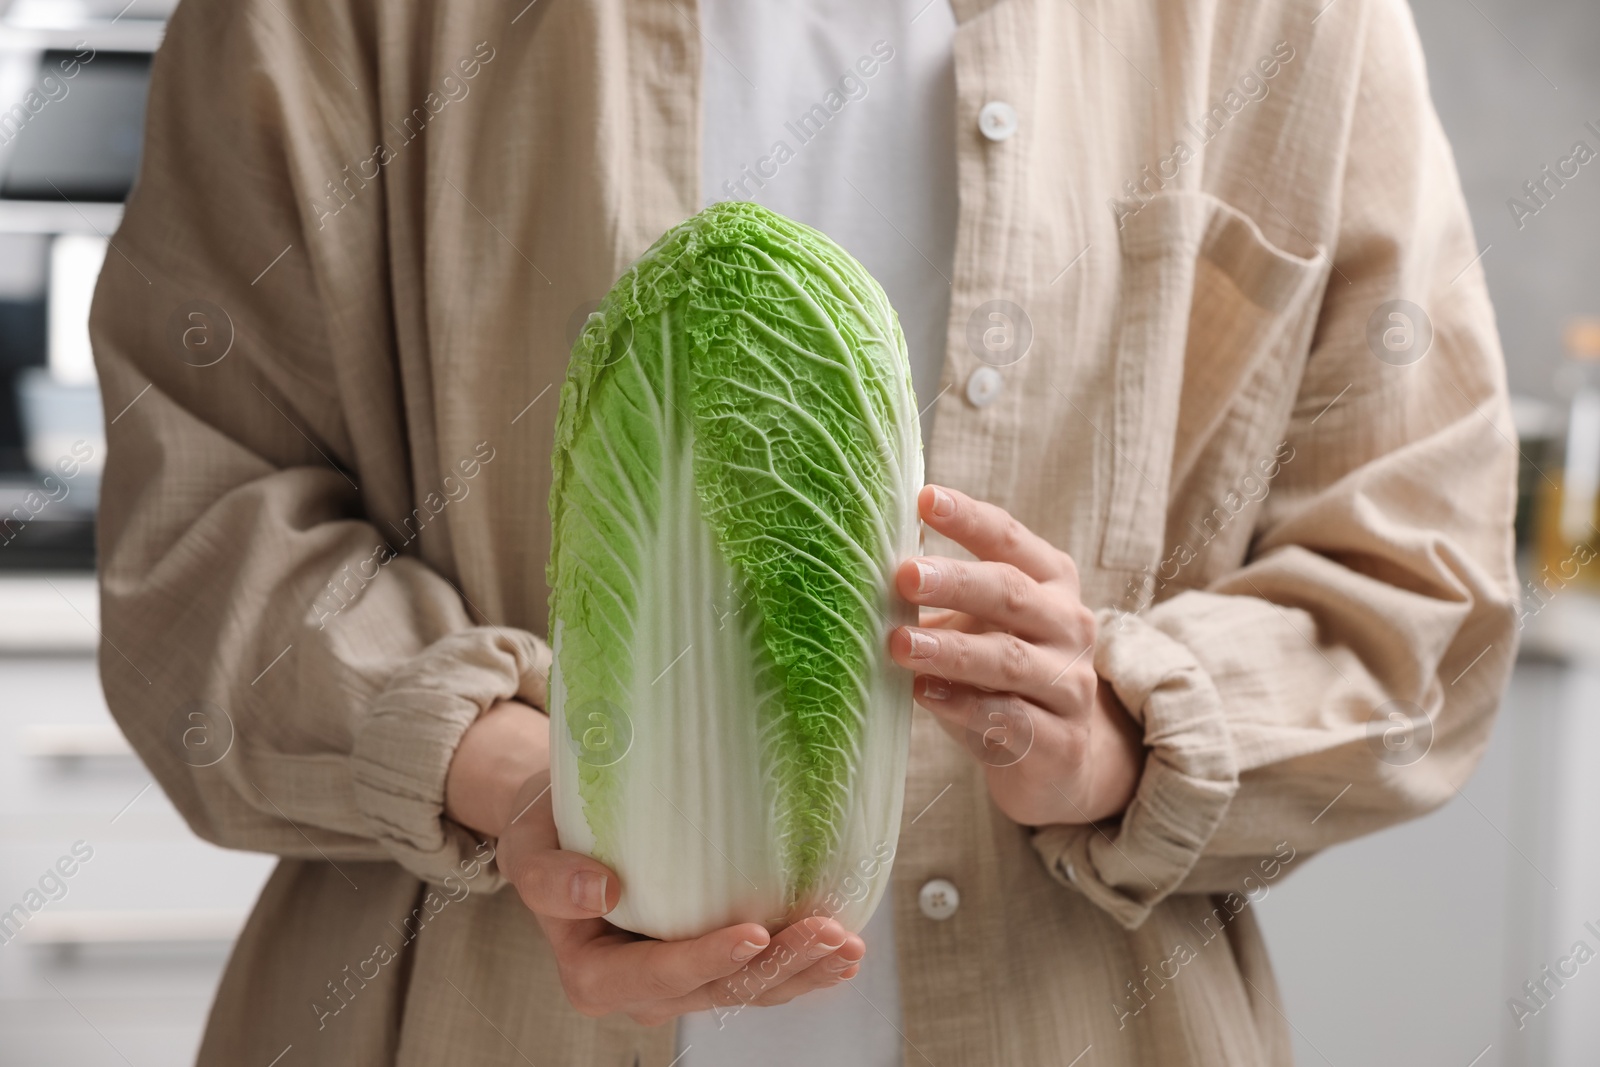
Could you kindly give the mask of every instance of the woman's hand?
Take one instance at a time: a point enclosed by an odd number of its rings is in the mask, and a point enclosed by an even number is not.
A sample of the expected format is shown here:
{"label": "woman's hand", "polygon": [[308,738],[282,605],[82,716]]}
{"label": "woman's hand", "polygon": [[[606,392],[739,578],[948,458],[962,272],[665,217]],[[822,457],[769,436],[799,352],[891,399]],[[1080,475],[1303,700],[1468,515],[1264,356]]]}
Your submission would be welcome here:
{"label": "woman's hand", "polygon": [[919,496],[919,512],[928,526],[974,553],[977,563],[935,556],[906,560],[896,576],[901,595],[925,609],[919,627],[900,627],[891,637],[891,653],[898,663],[916,672],[915,698],[985,765],[989,793],[1002,811],[1022,825],[1089,823],[1120,814],[1131,800],[1144,766],[1141,732],[1094,669],[1095,619],[1079,598],[1078,572],[1072,559],[1029,530],[1001,508],[931,484]]}
{"label": "woman's hand", "polygon": [[490,708],[464,735],[447,777],[447,815],[471,829],[498,840],[495,860],[535,916],[553,947],[566,995],[577,1010],[592,1018],[621,1012],[646,1025],[657,1025],[689,1011],[775,1005],[854,976],[865,953],[864,942],[831,918],[811,918],[773,935],[755,922],[731,926],[689,941],[659,942],[615,928],[601,917],[617,905],[621,890],[619,878],[603,864],[581,854],[560,849],[549,795],[548,718],[528,705],[507,701]]}

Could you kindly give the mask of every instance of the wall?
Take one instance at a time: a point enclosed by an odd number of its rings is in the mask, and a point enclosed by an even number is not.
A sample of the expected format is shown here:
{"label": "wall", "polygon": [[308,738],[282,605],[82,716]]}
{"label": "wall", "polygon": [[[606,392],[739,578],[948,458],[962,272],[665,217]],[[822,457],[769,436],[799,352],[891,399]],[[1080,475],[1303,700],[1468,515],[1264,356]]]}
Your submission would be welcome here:
{"label": "wall", "polygon": [[1520,229],[1505,203],[1548,164],[1554,168],[1580,138],[1600,153],[1600,136],[1583,127],[1590,120],[1600,127],[1600,6],[1592,0],[1412,0],[1429,67],[1435,101],[1453,145],[1481,247],[1492,246],[1483,261],[1499,316],[1512,390],[1552,399],[1562,396],[1554,377],[1562,353],[1561,334],[1567,319],[1576,314],[1600,315],[1600,158],[1589,164]]}

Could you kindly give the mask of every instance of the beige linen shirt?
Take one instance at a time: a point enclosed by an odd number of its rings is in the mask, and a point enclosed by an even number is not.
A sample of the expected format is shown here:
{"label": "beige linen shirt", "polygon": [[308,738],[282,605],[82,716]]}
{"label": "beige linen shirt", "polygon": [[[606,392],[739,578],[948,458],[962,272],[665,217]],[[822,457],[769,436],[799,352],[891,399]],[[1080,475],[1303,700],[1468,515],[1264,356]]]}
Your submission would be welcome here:
{"label": "beige linen shirt", "polygon": [[[1425,811],[1451,797],[1479,757],[1514,649],[1513,442],[1495,328],[1450,153],[1428,98],[1420,46],[1401,0],[957,1],[955,129],[960,203],[942,392],[927,456],[928,477],[997,503],[1075,557],[1102,627],[1094,661],[1142,727],[1151,758],[1124,817],[1102,827],[1019,828],[988,803],[979,764],[918,711],[893,895],[908,1064],[1083,1064],[1287,1064],[1288,1032],[1251,904],[1323,847]],[[105,685],[113,713],[196,832],[223,845],[283,855],[231,959],[199,1058],[202,1064],[669,1064],[673,1031],[581,1017],[568,1006],[542,933],[468,833],[442,819],[443,777],[461,732],[496,697],[544,697],[549,459],[556,395],[575,328],[622,268],[698,203],[700,37],[693,0],[185,0],[155,61],[143,171],[101,278],[91,325],[110,425],[101,546]],[[995,299],[1025,310],[1033,341],[1020,360],[990,368],[968,325]],[[960,909],[941,923],[918,911],[917,889],[936,876],[959,887]],[[1012,135],[992,140],[978,118],[992,100],[1015,109]]]}

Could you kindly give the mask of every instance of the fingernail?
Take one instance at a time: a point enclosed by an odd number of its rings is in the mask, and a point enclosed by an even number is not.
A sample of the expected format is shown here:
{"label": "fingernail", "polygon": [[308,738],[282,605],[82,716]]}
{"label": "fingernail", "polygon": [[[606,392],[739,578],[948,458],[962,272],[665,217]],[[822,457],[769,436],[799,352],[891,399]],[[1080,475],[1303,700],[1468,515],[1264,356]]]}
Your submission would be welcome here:
{"label": "fingernail", "polygon": [[605,904],[608,876],[592,871],[578,871],[573,874],[570,885],[571,901],[576,907],[599,914],[607,911]]}
{"label": "fingernail", "polygon": [[934,487],[933,492],[931,510],[934,515],[941,516],[948,516],[954,513],[955,507],[955,501],[951,495],[939,487]]}
{"label": "fingernail", "polygon": [[938,568],[930,562],[919,559],[914,562],[918,576],[918,593],[924,595],[936,592],[939,586],[940,576]]}
{"label": "fingernail", "polygon": [[929,700],[942,701],[949,699],[951,692],[950,684],[943,678],[927,677],[924,682],[923,689],[924,697]]}
{"label": "fingernail", "polygon": [[829,972],[837,974],[847,970],[854,965],[858,961],[853,961],[840,957],[835,957],[824,965]]}
{"label": "fingernail", "polygon": [[751,941],[744,940],[732,951],[732,959],[736,962],[745,962],[761,952],[763,947]]}
{"label": "fingernail", "polygon": [[843,947],[844,941],[834,944],[828,944],[820,942],[811,946],[807,952],[807,958],[814,961],[819,960]]}
{"label": "fingernail", "polygon": [[910,654],[913,659],[927,659],[937,654],[939,647],[938,639],[932,635],[923,631],[913,629],[908,631],[910,639]]}

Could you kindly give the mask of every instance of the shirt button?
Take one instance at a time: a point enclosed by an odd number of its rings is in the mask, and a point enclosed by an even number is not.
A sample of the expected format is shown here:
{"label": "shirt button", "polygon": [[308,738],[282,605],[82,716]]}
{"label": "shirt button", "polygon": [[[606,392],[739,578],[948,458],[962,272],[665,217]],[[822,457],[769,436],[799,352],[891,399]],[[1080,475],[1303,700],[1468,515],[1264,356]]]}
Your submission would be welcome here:
{"label": "shirt button", "polygon": [[1004,386],[1004,380],[999,371],[993,367],[985,365],[974,370],[966,383],[965,394],[969,402],[975,407],[982,408],[987,406],[998,397]]}
{"label": "shirt button", "polygon": [[991,101],[981,108],[978,117],[979,131],[991,141],[1003,141],[1011,137],[1018,129],[1018,116],[1014,107],[1004,101]]}
{"label": "shirt button", "polygon": [[919,907],[924,916],[934,921],[944,921],[953,916],[959,905],[960,896],[958,891],[952,883],[944,879],[933,879],[924,884],[919,891]]}

